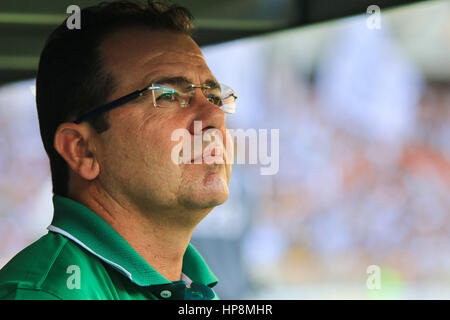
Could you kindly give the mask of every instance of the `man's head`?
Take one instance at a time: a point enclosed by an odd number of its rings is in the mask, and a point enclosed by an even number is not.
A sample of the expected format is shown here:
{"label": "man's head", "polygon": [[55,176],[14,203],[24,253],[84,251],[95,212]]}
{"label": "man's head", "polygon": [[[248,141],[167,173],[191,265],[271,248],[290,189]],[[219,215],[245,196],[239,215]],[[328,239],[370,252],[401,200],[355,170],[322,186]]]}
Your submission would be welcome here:
{"label": "man's head", "polygon": [[68,30],[64,22],[50,37],[42,53],[37,78],[37,102],[41,133],[51,164],[54,193],[65,196],[78,193],[80,188],[94,187],[107,195],[113,197],[120,203],[134,206],[141,210],[158,209],[162,210],[211,208],[225,201],[228,195],[228,185],[231,169],[229,165],[202,165],[175,164],[171,159],[171,152],[176,142],[170,140],[173,130],[184,128],[193,133],[194,121],[202,121],[202,129],[217,128],[225,135],[225,113],[205,98],[200,89],[195,89],[194,99],[189,107],[172,109],[154,108],[152,99],[148,95],[78,124],[71,122],[89,111],[163,78],[185,78],[189,83],[200,84],[215,80],[204,59],[200,50],[190,36],[192,28],[190,12],[183,8],[174,6],[168,7],[152,3],[142,6],[127,2],[120,2],[83,9],[81,13],[81,30]]}

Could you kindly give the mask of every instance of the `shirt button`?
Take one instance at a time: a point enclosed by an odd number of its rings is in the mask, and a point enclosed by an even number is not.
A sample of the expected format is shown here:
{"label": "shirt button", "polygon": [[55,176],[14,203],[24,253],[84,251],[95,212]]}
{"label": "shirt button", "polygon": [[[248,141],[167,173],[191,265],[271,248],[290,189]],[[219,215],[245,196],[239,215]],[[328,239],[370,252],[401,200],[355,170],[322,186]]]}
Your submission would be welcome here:
{"label": "shirt button", "polygon": [[172,294],[171,291],[168,290],[164,290],[160,292],[160,296],[163,298],[170,298]]}

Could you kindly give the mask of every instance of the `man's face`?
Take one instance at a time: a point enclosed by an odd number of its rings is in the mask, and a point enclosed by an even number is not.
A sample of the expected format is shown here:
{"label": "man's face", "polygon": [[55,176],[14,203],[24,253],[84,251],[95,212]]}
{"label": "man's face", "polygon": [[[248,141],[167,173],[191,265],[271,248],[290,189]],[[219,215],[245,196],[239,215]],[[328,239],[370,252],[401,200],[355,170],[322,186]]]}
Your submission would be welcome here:
{"label": "man's face", "polygon": [[[171,135],[176,129],[183,128],[193,134],[194,121],[201,121],[203,132],[211,128],[220,130],[225,140],[226,134],[225,113],[205,98],[200,89],[195,89],[194,99],[188,108],[154,108],[151,94],[109,111],[110,128],[100,135],[97,151],[97,155],[100,166],[99,182],[105,190],[123,205],[132,205],[139,209],[152,212],[158,210],[168,211],[190,209],[210,209],[226,201],[231,170],[231,165],[217,164],[175,164],[171,158],[172,149],[180,141],[171,141]],[[192,84],[202,84],[209,80],[215,80],[205,61],[200,49],[190,37],[178,33],[140,29],[128,29],[117,32],[108,37],[99,49],[104,59],[105,69],[110,71],[116,81],[116,89],[108,101],[110,101],[149,85],[158,79],[172,77],[184,77]]]}

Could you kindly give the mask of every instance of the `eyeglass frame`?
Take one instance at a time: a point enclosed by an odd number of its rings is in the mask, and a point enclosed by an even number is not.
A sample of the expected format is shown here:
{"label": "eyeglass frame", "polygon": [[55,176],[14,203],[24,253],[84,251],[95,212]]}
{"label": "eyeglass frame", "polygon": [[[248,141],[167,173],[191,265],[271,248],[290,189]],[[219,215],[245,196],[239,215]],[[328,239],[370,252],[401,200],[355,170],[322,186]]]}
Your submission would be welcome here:
{"label": "eyeglass frame", "polygon": [[[147,91],[152,90],[154,108],[158,108],[159,107],[156,102],[155,96],[153,90],[163,88],[169,88],[175,90],[175,89],[154,83],[142,89],[137,90],[131,93],[121,97],[100,107],[94,109],[80,116],[72,122],[79,124],[85,121],[90,118],[100,114],[111,110],[115,108],[123,105],[144,95]],[[206,89],[211,89],[211,86],[204,84],[197,85],[195,84],[189,84],[188,87],[193,89],[197,88]],[[237,99],[237,96],[231,88],[230,88],[235,99]],[[223,86],[220,83],[219,86]]]}

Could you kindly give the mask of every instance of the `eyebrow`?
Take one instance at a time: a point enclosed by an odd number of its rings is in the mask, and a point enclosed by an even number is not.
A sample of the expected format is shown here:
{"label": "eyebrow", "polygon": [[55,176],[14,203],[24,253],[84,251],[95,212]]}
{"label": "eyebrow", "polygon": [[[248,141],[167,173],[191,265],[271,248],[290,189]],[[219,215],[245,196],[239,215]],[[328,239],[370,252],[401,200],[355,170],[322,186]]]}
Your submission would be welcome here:
{"label": "eyebrow", "polygon": [[[188,87],[191,83],[188,79],[182,76],[176,76],[174,77],[167,77],[159,78],[155,80],[152,81],[152,83],[163,84],[169,84],[181,87],[186,86],[184,87]],[[205,85],[207,85],[213,89],[220,88],[220,87],[219,83],[215,80],[213,79],[209,79],[204,82]]]}

